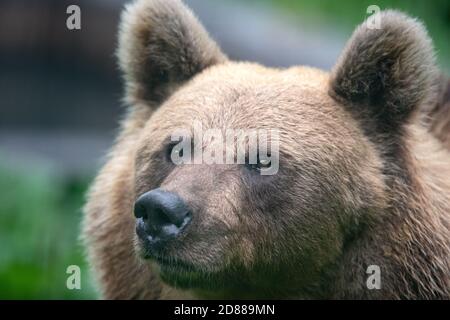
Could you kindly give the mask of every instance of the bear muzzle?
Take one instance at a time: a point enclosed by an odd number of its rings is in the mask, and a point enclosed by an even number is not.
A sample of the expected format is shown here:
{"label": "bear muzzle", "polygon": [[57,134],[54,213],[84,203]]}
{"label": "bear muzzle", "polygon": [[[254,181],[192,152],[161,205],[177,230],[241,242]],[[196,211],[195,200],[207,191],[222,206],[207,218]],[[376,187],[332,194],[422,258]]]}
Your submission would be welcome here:
{"label": "bear muzzle", "polygon": [[142,194],[136,201],[134,208],[134,214],[137,219],[136,224],[136,233],[148,251],[153,251],[163,249],[165,245],[179,236],[186,228],[190,223],[192,219],[192,212],[182,198],[173,192],[168,192],[158,188]]}

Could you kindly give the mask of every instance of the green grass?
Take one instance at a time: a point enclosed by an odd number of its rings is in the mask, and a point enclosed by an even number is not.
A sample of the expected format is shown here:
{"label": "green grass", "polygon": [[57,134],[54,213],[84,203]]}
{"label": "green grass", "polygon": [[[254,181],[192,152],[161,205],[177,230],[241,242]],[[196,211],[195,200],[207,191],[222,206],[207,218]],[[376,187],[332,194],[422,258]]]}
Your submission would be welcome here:
{"label": "green grass", "polygon": [[314,1],[304,0],[258,0],[257,3],[263,2],[267,5],[298,16],[299,19],[304,19],[308,22],[314,22],[320,24],[326,24],[341,30],[350,35],[355,26],[362,22],[368,15],[366,12],[369,5],[378,5],[382,10],[387,9],[399,9],[407,13],[424,21],[437,49],[439,62],[442,68],[448,72],[450,71],[450,1],[446,0],[435,0],[431,1],[425,0],[379,0],[375,1],[369,0],[347,0],[343,1],[329,0],[318,0]]}
{"label": "green grass", "polygon": [[[88,272],[81,245],[78,239],[83,199],[87,184],[86,180],[70,179],[64,180],[53,176],[47,171],[41,168],[34,168],[34,170],[12,170],[0,164],[0,299],[87,299],[96,297]],[[81,290],[69,290],[66,286],[67,277],[66,270],[69,265],[78,265],[81,269]]]}

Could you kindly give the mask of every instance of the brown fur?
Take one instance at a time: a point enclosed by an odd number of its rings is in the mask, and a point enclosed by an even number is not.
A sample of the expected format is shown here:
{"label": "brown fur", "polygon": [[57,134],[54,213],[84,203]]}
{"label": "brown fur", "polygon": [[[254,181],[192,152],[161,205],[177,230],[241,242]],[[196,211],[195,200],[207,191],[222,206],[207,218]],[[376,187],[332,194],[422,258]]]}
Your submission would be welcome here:
{"label": "brown fur", "polygon": [[[298,67],[282,70],[265,68],[256,64],[231,62],[226,59],[189,11],[178,0],[162,1],[139,0],[128,8],[123,18],[120,39],[119,57],[127,86],[127,101],[131,104],[120,134],[107,163],[92,186],[85,209],[84,234],[90,260],[100,285],[103,297],[129,299],[206,298],[450,298],[450,178],[450,153],[417,119],[416,110],[433,99],[435,75],[431,43],[422,25],[400,13],[390,11],[382,14],[383,29],[375,32],[359,26],[331,75],[312,68]],[[280,171],[274,176],[258,176],[239,165],[191,165],[175,166],[164,159],[168,138],[175,128],[189,127],[195,119],[206,128],[280,128]],[[165,250],[168,257],[188,262],[195,269],[164,271],[156,262],[140,259],[140,249],[134,233],[133,203],[140,194],[157,187],[179,194],[195,212],[189,231]],[[369,290],[366,286],[366,267],[375,264],[382,269],[382,290]]]}
{"label": "brown fur", "polygon": [[143,100],[159,103],[172,91],[179,85],[207,67],[223,61],[227,59],[214,42],[210,40],[207,33],[197,20],[190,10],[177,1],[152,0],[136,2],[132,5],[127,6],[122,15],[122,21],[119,36],[119,48],[117,53],[120,66],[124,73],[127,90],[127,97],[131,99],[130,105]]}
{"label": "brown fur", "polygon": [[438,93],[439,93],[437,101],[433,104],[431,104],[432,108],[426,112],[426,123],[430,126],[430,130],[438,139],[444,143],[448,150],[450,150],[450,79],[444,76],[441,76],[438,81]]}
{"label": "brown fur", "polygon": [[[351,111],[359,116],[373,120],[378,131],[391,133],[409,118],[418,105],[428,102],[427,98],[433,100],[430,96],[432,86],[436,77],[435,59],[431,40],[428,36],[425,27],[419,22],[401,13],[393,11],[380,12],[381,29],[369,29],[365,23],[361,24],[355,31],[333,71],[331,83],[332,94],[342,98],[351,103]],[[363,108],[364,104],[371,107]]]}

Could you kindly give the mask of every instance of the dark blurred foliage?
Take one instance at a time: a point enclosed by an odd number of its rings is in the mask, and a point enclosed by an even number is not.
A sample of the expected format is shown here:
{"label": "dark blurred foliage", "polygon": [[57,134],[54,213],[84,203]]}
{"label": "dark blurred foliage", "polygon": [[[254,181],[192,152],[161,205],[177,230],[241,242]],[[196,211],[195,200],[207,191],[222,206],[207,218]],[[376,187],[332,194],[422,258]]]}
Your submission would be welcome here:
{"label": "dark blurred foliage", "polygon": [[[72,1],[60,0],[46,1],[12,0],[8,1],[2,0],[0,4],[0,92],[3,98],[0,114],[0,128],[15,126],[57,128],[81,127],[91,129],[111,129],[114,125],[117,117],[121,91],[120,80],[117,75],[114,55],[115,39],[120,6],[114,1]],[[66,7],[76,2],[82,9],[82,29],[75,31],[66,29]]]}

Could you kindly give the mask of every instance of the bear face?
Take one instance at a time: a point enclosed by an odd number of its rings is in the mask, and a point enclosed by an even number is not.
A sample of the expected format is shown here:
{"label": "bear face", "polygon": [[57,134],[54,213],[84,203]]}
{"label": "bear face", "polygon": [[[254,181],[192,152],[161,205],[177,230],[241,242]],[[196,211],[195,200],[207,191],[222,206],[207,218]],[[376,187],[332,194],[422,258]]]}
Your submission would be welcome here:
{"label": "bear face", "polygon": [[[383,183],[379,177],[381,165],[370,143],[356,126],[348,125],[348,115],[327,93],[327,76],[320,71],[307,68],[296,68],[284,71],[267,69],[252,64],[232,62],[210,68],[179,89],[155,111],[142,130],[137,145],[135,176],[135,197],[157,188],[179,195],[192,211],[192,221],[183,233],[157,252],[149,252],[139,240],[137,249],[142,249],[150,258],[180,260],[181,270],[176,269],[177,264],[160,262],[163,279],[179,286],[221,289],[254,288],[261,291],[267,279],[267,270],[281,270],[273,276],[283,288],[294,281],[304,283],[318,277],[318,272],[337,258],[353,225],[381,204],[383,193]],[[265,176],[244,164],[197,164],[175,165],[167,155],[172,145],[170,138],[176,128],[190,128],[194,122],[201,123],[203,130],[212,129],[226,130],[230,128],[261,129],[279,128],[279,169],[276,174]],[[215,141],[203,141],[204,150]],[[349,227],[342,233],[341,225]],[[278,290],[272,285],[269,290]],[[249,283],[243,283],[243,279],[248,279]],[[187,264],[191,270],[184,270]]]}
{"label": "bear face", "polygon": [[[310,297],[432,297],[448,295],[449,281],[448,198],[442,190],[450,190],[449,181],[431,181],[416,162],[414,135],[429,136],[415,121],[420,106],[433,99],[436,75],[432,45],[423,26],[413,19],[394,11],[381,12],[382,29],[373,30],[363,23],[355,32],[331,74],[309,67],[295,67],[285,70],[266,68],[256,64],[230,61],[210,38],[189,10],[179,1],[140,0],[127,7],[122,18],[118,55],[126,86],[126,100],[130,108],[109,161],[93,185],[85,211],[84,232],[91,260],[106,298],[173,298],[188,292],[196,297],[274,297],[279,298]],[[173,162],[174,151],[180,152],[172,138],[181,128],[183,133],[179,138],[193,143],[204,154],[214,151],[216,159],[226,158],[225,150],[216,146],[226,144],[226,130],[265,130],[275,134],[268,137],[268,145],[277,147],[270,157],[270,166],[276,164],[276,173],[263,176],[263,162],[250,163],[250,139],[243,139],[244,148],[237,152],[236,139],[232,139],[233,160],[241,156],[245,163],[209,163],[194,152],[189,157],[194,162],[179,164]],[[368,292],[364,278],[367,266],[376,263],[386,270],[384,291]],[[217,137],[207,134],[196,140],[196,126],[223,134]],[[438,158],[446,163],[448,155],[440,150]],[[422,252],[433,262],[423,265]]]}

